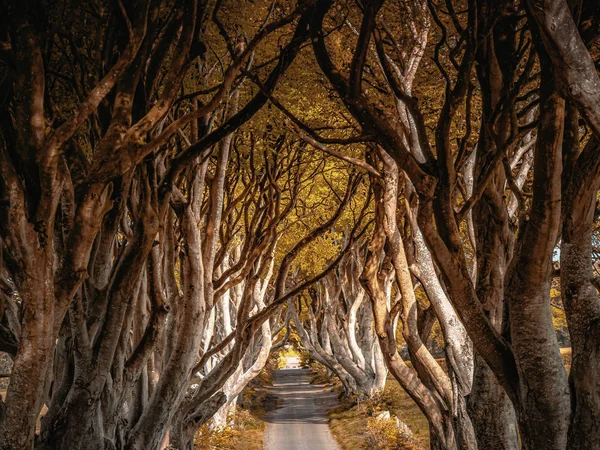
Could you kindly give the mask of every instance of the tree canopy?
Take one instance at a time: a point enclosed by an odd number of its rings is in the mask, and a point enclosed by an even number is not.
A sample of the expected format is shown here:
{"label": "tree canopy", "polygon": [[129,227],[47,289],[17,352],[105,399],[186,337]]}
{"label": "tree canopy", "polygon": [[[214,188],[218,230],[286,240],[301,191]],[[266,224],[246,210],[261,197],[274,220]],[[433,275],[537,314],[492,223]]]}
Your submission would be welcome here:
{"label": "tree canopy", "polygon": [[[0,449],[192,449],[196,431],[203,425],[226,426],[241,390],[263,370],[271,353],[293,340],[340,379],[347,396],[375,397],[389,374],[395,378],[429,420],[432,449],[596,449],[600,447],[600,289],[598,192],[600,188],[600,5],[594,0],[124,0],[71,1],[7,0],[0,7],[0,350],[10,362],[0,376]],[[572,363],[567,371],[560,347],[571,347]]]}

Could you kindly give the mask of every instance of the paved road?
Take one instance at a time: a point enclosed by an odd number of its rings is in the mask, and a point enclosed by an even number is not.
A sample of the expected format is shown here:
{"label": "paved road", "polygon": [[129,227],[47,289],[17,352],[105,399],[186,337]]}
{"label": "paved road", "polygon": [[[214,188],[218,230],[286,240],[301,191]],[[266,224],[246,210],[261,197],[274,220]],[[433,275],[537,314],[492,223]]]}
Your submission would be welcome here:
{"label": "paved road", "polygon": [[274,372],[273,386],[269,391],[283,401],[280,407],[270,412],[266,419],[267,425],[265,440],[265,450],[340,450],[329,430],[326,409],[333,407],[337,404],[335,394],[325,391],[322,386],[309,384],[310,379],[308,370],[300,369],[282,369]]}

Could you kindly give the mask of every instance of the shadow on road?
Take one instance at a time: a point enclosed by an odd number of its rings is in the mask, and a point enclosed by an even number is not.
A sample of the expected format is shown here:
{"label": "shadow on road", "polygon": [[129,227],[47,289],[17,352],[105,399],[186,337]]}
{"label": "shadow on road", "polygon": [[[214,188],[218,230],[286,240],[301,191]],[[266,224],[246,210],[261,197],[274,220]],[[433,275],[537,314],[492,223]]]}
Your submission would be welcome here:
{"label": "shadow on road", "polygon": [[273,372],[273,385],[269,392],[281,401],[280,407],[270,412],[265,419],[267,423],[267,431],[265,441],[265,448],[275,450],[294,450],[298,449],[335,450],[339,449],[329,431],[326,410],[337,405],[336,394],[325,390],[322,385],[310,385],[310,371],[303,369],[284,369]]}

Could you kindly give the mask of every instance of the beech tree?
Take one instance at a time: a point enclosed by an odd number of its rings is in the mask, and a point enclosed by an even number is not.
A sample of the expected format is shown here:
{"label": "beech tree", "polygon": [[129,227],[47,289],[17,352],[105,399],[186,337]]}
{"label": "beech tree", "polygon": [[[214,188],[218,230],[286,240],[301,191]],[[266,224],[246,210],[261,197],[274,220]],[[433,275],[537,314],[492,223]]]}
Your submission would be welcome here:
{"label": "beech tree", "polygon": [[[600,447],[600,334],[600,306],[597,255],[600,115],[599,39],[600,9],[595,1],[347,0],[224,1],[196,0],[59,1],[9,0],[0,9],[0,349],[9,356],[8,390],[0,400],[0,449],[192,449],[195,432],[209,420],[216,429],[226,427],[241,391],[264,367],[271,351],[284,343],[292,325],[309,354],[339,378],[348,396],[376,397],[390,372],[428,418],[433,449],[595,449]],[[570,371],[566,371],[552,314],[555,307],[564,309],[573,356]],[[442,332],[441,354],[430,344],[434,327]]]}
{"label": "beech tree", "polygon": [[[360,28],[348,26],[348,34],[357,36],[348,55],[328,46],[324,24],[345,22],[326,0],[319,2],[312,24],[312,44],[319,66],[364,134],[372,136],[371,173],[383,172],[379,198],[381,202],[381,229],[374,235],[370,250],[376,253],[365,267],[364,281],[374,303],[378,335],[390,369],[428,416],[438,445],[449,448],[478,445],[487,448],[518,448],[517,423],[523,448],[574,448],[598,445],[577,426],[595,413],[590,401],[571,402],[570,390],[577,399],[578,389],[590,389],[569,384],[553,326],[550,299],[550,286],[553,275],[553,252],[561,236],[561,198],[582,152],[577,151],[582,130],[575,108],[580,108],[586,126],[595,131],[591,99],[582,94],[583,88],[598,78],[588,49],[598,33],[588,26],[597,13],[591,4],[577,10],[575,20],[565,2],[531,2],[531,16],[527,16],[529,4],[517,9],[512,3],[429,4],[427,9],[399,2],[408,14],[413,39],[403,48],[387,22],[399,9],[386,2],[369,2],[355,12],[362,16]],[[446,412],[424,387],[432,388],[450,406],[446,375],[423,349],[415,319],[413,286],[406,251],[397,222],[398,168],[407,175],[404,191],[411,236],[418,242],[421,233],[426,245],[420,253],[431,253],[445,293],[460,318],[478,355],[473,393],[468,383],[461,386],[469,397],[468,413]],[[438,111],[423,108],[411,91],[411,55],[419,52],[419,24],[426,23],[423,14],[434,20],[439,38],[431,54],[446,93]],[[404,334],[422,386],[398,358],[391,326],[392,312],[401,312]],[[384,248],[403,299],[388,309],[382,294],[381,252]],[[464,430],[452,429],[447,415],[463,418]],[[573,35],[558,42],[557,25],[559,21]],[[577,29],[577,20],[587,24],[587,48]],[[481,102],[481,119],[473,118],[474,97]],[[469,358],[463,355],[457,368],[463,375]],[[595,203],[595,190],[587,191],[588,208]],[[566,58],[582,53],[576,65],[560,58]],[[592,301],[578,303],[583,309],[598,301],[596,292]],[[391,94],[402,107],[385,102]],[[591,253],[587,247],[586,254],[588,280]],[[404,107],[412,120],[402,120]],[[534,150],[533,164],[527,154],[532,146]],[[557,85],[572,105],[565,104]],[[474,418],[474,438],[468,430]],[[347,71],[339,69],[346,57]],[[523,190],[528,177],[531,191]],[[315,130],[306,130],[318,142]],[[585,242],[591,241],[589,224]],[[573,290],[563,292],[569,299]]]}
{"label": "beech tree", "polygon": [[[257,318],[254,328],[236,327],[234,346],[217,371],[204,378],[198,390],[183,403],[215,297],[250,276],[249,291],[261,279],[254,266],[268,264],[263,254],[272,244],[281,215],[277,174],[285,167],[276,164],[245,182],[247,189],[229,202],[233,212],[236,201],[247,200],[245,254],[232,269],[215,281],[212,274],[226,256],[229,236],[217,247],[223,214],[224,192],[232,134],[259,110],[305,40],[308,5],[267,6],[247,38],[239,34],[235,44],[220,18],[224,5],[195,1],[170,3],[94,4],[90,10],[79,9],[63,29],[59,21],[68,13],[61,4],[13,3],[6,5],[4,61],[7,95],[3,110],[2,145],[2,218],[3,268],[16,294],[3,298],[3,311],[18,310],[19,321],[6,320],[4,346],[14,357],[6,398],[0,405],[1,448],[32,448],[36,421],[43,404],[48,407],[35,445],[41,448],[159,448],[179,408],[173,440],[189,446],[190,434],[221,406],[225,395],[214,396],[242,357],[253,335],[277,308]],[[239,93],[256,50],[267,38],[287,26],[293,32],[286,45],[268,54],[257,73],[268,73],[262,90],[240,105]],[[210,43],[209,22],[219,28],[228,57],[218,57],[219,76],[207,54]],[[246,324],[253,297],[246,294],[238,312],[238,325]],[[213,167],[210,154],[219,150]],[[83,33],[92,24],[93,36]],[[69,22],[80,27],[69,31]]]}
{"label": "beech tree", "polygon": [[[384,388],[387,372],[381,351],[373,327],[373,314],[359,281],[361,258],[359,247],[355,246],[353,250],[344,257],[336,270],[332,271],[318,286],[307,291],[309,296],[306,302],[290,301],[288,307],[302,344],[312,358],[322,364],[342,381],[347,396],[355,395],[361,397],[376,397]],[[308,320],[301,318],[306,315]]]}

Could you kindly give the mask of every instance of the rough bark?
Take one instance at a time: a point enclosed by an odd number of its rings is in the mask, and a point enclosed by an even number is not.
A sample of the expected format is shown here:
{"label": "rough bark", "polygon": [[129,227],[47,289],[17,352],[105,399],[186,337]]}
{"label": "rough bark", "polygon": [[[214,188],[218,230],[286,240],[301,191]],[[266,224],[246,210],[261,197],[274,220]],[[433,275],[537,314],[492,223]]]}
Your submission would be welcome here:
{"label": "rough bark", "polygon": [[600,437],[594,424],[598,423],[600,412],[598,371],[600,356],[598,325],[600,321],[600,302],[597,290],[593,284],[592,253],[592,235],[594,224],[597,192],[600,187],[600,158],[598,158],[598,138],[592,137],[577,160],[573,173],[578,175],[573,177],[567,191],[563,206],[563,223],[560,261],[561,275],[561,291],[567,317],[572,347],[572,363],[569,381],[572,389],[571,406],[572,415],[569,430],[567,449],[591,449],[600,446]]}
{"label": "rough bark", "polygon": [[560,91],[564,98],[569,98],[577,107],[597,135],[600,135],[600,78],[593,60],[580,34],[567,0],[528,0],[527,4],[530,12],[539,28],[544,47],[552,61]]}
{"label": "rough bark", "polygon": [[530,218],[523,231],[518,254],[513,261],[506,285],[506,292],[509,308],[511,341],[518,364],[520,381],[519,417],[520,433],[523,447],[527,449],[541,448],[556,449],[565,448],[570,414],[570,401],[567,377],[554,330],[549,299],[553,251],[557,240],[560,220],[562,152],[564,117],[564,102],[552,88],[552,79],[542,79],[542,101],[534,167],[534,189]]}

